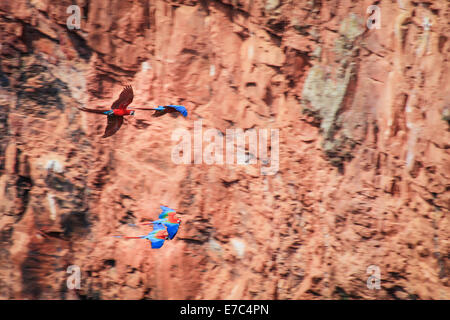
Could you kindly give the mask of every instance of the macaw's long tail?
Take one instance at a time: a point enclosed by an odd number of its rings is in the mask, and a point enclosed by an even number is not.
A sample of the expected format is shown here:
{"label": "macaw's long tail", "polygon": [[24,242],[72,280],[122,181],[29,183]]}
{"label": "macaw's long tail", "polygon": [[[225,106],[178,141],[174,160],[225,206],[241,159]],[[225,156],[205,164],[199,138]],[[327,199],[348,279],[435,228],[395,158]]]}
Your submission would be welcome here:
{"label": "macaw's long tail", "polygon": [[157,108],[147,108],[137,107],[133,107],[133,109],[140,110],[161,110]]}
{"label": "macaw's long tail", "polygon": [[151,225],[155,223],[153,222],[142,222],[144,223],[133,224],[129,223],[128,225],[132,227],[142,226],[147,225]]}
{"label": "macaw's long tail", "polygon": [[79,110],[92,113],[103,114],[110,114],[113,112],[109,109],[92,109],[84,107],[78,106],[76,106]]}
{"label": "macaw's long tail", "polygon": [[112,236],[114,237],[126,239],[141,239],[144,237],[142,236],[134,237],[126,236],[122,236],[118,235],[120,236]]}

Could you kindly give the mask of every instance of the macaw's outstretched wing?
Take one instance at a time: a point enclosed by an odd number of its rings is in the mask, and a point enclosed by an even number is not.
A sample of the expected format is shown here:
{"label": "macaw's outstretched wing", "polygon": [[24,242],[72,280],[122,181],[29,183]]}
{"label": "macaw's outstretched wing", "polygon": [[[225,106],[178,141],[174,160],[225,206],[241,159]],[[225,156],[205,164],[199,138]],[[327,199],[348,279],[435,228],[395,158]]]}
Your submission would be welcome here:
{"label": "macaw's outstretched wing", "polygon": [[170,212],[174,212],[176,211],[168,207],[164,206],[161,205],[160,207],[162,211],[159,216],[159,219],[167,218],[168,217],[168,213]]}
{"label": "macaw's outstretched wing", "polygon": [[180,113],[185,117],[187,117],[188,113],[185,107],[184,106],[176,105],[167,105],[169,106],[165,106],[165,108],[169,109],[169,112],[174,112],[176,111]]}
{"label": "macaw's outstretched wing", "polygon": [[104,138],[111,136],[119,130],[123,122],[123,116],[109,115],[108,114],[107,120],[107,124],[104,135],[101,137]]}
{"label": "macaw's outstretched wing", "polygon": [[107,109],[92,109],[84,107],[81,107],[77,106],[78,109],[82,111],[87,112],[101,114],[107,114],[105,113],[111,110]]}
{"label": "macaw's outstretched wing", "polygon": [[151,247],[155,249],[160,248],[161,248],[164,243],[165,239],[161,239],[161,237],[156,237],[158,233],[159,234],[163,229],[165,232],[165,227],[160,223],[154,223],[153,226],[153,231],[150,232],[146,237],[150,242],[151,240]]}
{"label": "macaw's outstretched wing", "polygon": [[175,224],[169,223],[167,226],[167,231],[169,235],[169,239],[172,240],[175,236],[176,235],[180,225],[179,224]]}
{"label": "macaw's outstretched wing", "polygon": [[160,230],[165,230],[165,228],[163,224],[161,223],[153,223],[153,232]]}
{"label": "macaw's outstretched wing", "polygon": [[167,110],[165,109],[160,109],[162,110],[155,109],[155,111],[152,115],[152,117],[160,117],[166,114],[167,112]]}
{"label": "macaw's outstretched wing", "polygon": [[160,206],[161,210],[163,210],[163,212],[171,212],[171,211],[175,212],[175,210],[165,206],[161,205]]}
{"label": "macaw's outstretched wing", "polygon": [[151,245],[152,249],[158,249],[162,247],[164,243],[165,240],[164,239],[160,239],[152,237],[152,238],[148,239],[151,241]]}
{"label": "macaw's outstretched wing", "polygon": [[132,87],[130,85],[126,85],[123,89],[118,99],[113,103],[111,108],[114,109],[126,109],[127,107],[133,100],[134,95]]}

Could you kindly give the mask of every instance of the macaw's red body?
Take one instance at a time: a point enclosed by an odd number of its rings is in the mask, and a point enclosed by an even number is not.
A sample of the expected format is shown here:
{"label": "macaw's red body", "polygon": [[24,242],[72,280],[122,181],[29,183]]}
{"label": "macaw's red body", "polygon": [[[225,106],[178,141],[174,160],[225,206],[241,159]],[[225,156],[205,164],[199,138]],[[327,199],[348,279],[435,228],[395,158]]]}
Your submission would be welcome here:
{"label": "macaw's red body", "polygon": [[181,223],[181,219],[177,218],[176,213],[177,212],[170,212],[169,214],[168,212],[168,216],[167,218],[170,223],[180,224]]}
{"label": "macaw's red body", "polygon": [[134,110],[124,109],[113,109],[112,111],[113,113],[111,114],[118,116],[132,115],[134,114]]}

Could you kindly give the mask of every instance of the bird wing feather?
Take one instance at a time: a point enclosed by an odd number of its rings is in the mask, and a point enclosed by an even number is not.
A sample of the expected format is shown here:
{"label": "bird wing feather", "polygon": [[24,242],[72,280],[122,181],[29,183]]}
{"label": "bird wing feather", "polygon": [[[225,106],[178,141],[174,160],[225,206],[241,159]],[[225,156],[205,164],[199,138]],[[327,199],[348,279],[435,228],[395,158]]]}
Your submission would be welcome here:
{"label": "bird wing feather", "polygon": [[169,212],[174,212],[176,211],[168,207],[164,206],[161,205],[160,207],[162,211],[159,216],[159,219],[165,218],[167,217]]}
{"label": "bird wing feather", "polygon": [[180,113],[185,117],[189,114],[184,106],[176,105],[167,105],[169,106],[164,106],[171,111],[168,112],[178,112]]}
{"label": "bird wing feather", "polygon": [[161,230],[164,230],[165,228],[163,224],[159,223],[154,223],[153,226],[153,232]]}
{"label": "bird wing feather", "polygon": [[123,120],[123,116],[109,115],[108,114],[107,120],[107,124],[104,135],[101,137],[104,138],[111,136],[117,132],[120,128],[122,126]]}
{"label": "bird wing feather", "polygon": [[118,99],[113,103],[111,108],[114,109],[126,109],[127,107],[133,100],[134,95],[132,87],[130,85],[126,85],[123,89]]}
{"label": "bird wing feather", "polygon": [[153,238],[150,239],[151,243],[151,247],[154,249],[158,249],[162,247],[164,243],[165,240],[161,239]]}
{"label": "bird wing feather", "polygon": [[172,240],[175,236],[176,235],[179,228],[179,224],[170,224],[169,226],[168,224],[167,231],[169,235],[169,239]]}
{"label": "bird wing feather", "polygon": [[165,115],[167,112],[167,110],[155,110],[155,111],[152,115],[152,117],[159,117]]}

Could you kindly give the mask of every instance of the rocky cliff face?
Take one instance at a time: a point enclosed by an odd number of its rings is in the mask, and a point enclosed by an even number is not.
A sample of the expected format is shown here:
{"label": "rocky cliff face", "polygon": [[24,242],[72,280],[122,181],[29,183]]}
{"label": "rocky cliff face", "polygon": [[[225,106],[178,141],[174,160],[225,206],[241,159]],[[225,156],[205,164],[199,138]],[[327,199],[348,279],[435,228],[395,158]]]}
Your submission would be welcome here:
{"label": "rocky cliff face", "polygon": [[[447,1],[379,1],[381,28],[367,28],[369,1],[207,0],[150,1],[86,0],[52,2],[48,0],[1,1],[0,6],[0,298],[5,299],[354,299],[450,299],[450,219],[450,182],[449,5]],[[213,127],[223,133],[230,128],[279,130],[279,170],[275,174],[261,175],[262,158],[255,154],[256,164],[175,164],[171,159],[175,142],[170,136],[182,127],[192,134],[201,119],[203,132]],[[139,112],[111,138],[101,139],[106,122],[101,116],[79,112],[77,105],[108,108],[117,97],[124,83],[134,86],[134,106],[182,104],[189,109],[189,118],[154,117]],[[119,234],[138,235],[148,230],[132,228],[128,224],[158,217],[160,203],[178,209],[183,222],[177,238],[155,251],[144,241],[124,241],[111,236]],[[67,289],[67,268],[75,264],[81,270],[80,290]],[[72,12],[66,8],[75,3],[81,10],[81,28],[70,30],[66,23]],[[379,289],[368,289],[369,265],[379,269],[381,280]]]}

